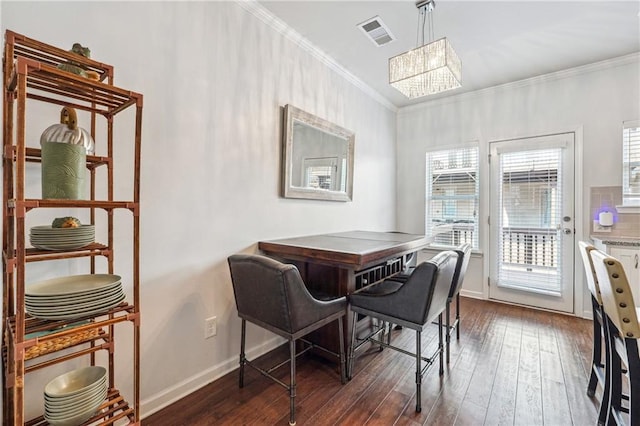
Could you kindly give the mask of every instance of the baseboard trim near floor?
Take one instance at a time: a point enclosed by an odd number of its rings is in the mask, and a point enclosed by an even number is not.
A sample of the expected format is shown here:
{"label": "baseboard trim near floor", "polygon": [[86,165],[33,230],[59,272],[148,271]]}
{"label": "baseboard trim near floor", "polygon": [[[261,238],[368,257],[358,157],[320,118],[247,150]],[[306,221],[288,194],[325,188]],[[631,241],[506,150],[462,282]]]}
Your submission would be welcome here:
{"label": "baseboard trim near floor", "polygon": [[465,290],[466,289],[461,289],[460,292],[460,296],[471,298],[475,299],[486,300],[483,293],[481,292]]}
{"label": "baseboard trim near floor", "polygon": [[[205,386],[225,375],[232,371],[238,367],[238,355],[237,355],[178,383],[141,401],[141,405],[140,410],[142,419],[151,415]],[[260,345],[247,351],[246,355],[248,359],[253,359],[269,352],[282,345],[285,340],[277,336]]]}

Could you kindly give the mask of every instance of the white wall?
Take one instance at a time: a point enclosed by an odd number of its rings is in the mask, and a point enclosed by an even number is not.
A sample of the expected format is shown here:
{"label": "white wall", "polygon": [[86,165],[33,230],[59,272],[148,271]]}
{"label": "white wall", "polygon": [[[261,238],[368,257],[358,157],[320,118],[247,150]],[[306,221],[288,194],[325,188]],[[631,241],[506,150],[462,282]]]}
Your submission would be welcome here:
{"label": "white wall", "polygon": [[[576,206],[576,219],[583,224],[577,231],[576,238],[588,238],[589,226],[589,188],[593,186],[621,186],[622,147],[621,142],[622,121],[639,118],[640,114],[639,56],[635,55],[588,66],[473,93],[465,94],[401,109],[398,114],[397,167],[398,195],[398,230],[419,233],[424,232],[425,152],[437,148],[447,148],[464,143],[479,141],[481,160],[481,194],[480,231],[481,250],[486,253],[489,248],[485,224],[488,213],[488,165],[487,161],[488,143],[495,140],[577,130],[582,133],[581,164],[576,165],[582,184],[582,194],[575,194],[582,203]],[[462,294],[480,297],[487,297],[487,272],[482,259],[472,258],[470,267],[477,271],[484,270],[481,274],[467,274]],[[576,301],[577,315],[590,310],[586,297],[586,290],[582,290],[582,266],[579,259],[576,263],[576,288],[584,297]]]}
{"label": "white wall", "polygon": [[[234,2],[2,2],[2,30],[8,29],[59,47],[68,48],[76,41],[91,48],[92,58],[115,66],[116,85],[144,94],[141,207],[142,370],[141,389],[143,415],[237,367],[240,331],[226,260],[234,252],[255,251],[258,240],[357,229],[388,231],[395,228],[395,114]],[[281,107],[288,103],[356,132],[353,203],[284,199],[280,197]],[[123,213],[116,218],[116,272],[130,277],[129,247],[121,241],[130,241],[130,214]],[[28,139],[36,145],[41,131],[58,120],[57,110],[42,112],[36,105],[29,110]],[[26,400],[29,416],[42,412],[41,384],[52,378],[51,370],[34,373]],[[116,379],[126,395],[130,395],[130,339],[118,339],[120,371]],[[264,351],[274,344],[273,335],[250,326],[247,343],[252,352]],[[33,280],[82,270],[74,265],[58,269],[51,267],[29,277]],[[204,340],[204,319],[216,315],[218,322],[216,338]],[[116,179],[116,191],[126,187],[132,174],[122,169]],[[130,159],[125,140],[117,140],[117,161]],[[30,190],[39,193],[39,178],[29,180]],[[116,117],[116,132],[132,123],[126,116],[122,126]],[[28,216],[28,227],[40,223]],[[125,338],[130,327],[123,326]],[[47,215],[36,220],[49,221]]]}

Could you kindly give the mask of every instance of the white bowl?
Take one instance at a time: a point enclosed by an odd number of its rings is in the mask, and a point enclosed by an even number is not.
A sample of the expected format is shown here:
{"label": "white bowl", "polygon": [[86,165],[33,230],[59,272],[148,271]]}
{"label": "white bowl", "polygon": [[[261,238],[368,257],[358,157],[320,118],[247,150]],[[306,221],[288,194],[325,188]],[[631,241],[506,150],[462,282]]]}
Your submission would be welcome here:
{"label": "white bowl", "polygon": [[105,388],[87,400],[76,402],[63,407],[52,407],[45,402],[45,414],[48,418],[52,418],[54,419],[74,416],[81,413],[98,406],[104,402],[107,396],[108,392],[105,386]]}
{"label": "white bowl", "polygon": [[85,392],[93,387],[105,377],[107,372],[106,368],[98,366],[90,366],[70,371],[55,378],[46,385],[44,391],[45,395],[56,398],[65,397],[79,394]]}
{"label": "white bowl", "polygon": [[86,391],[69,396],[61,397],[52,397],[45,394],[44,396],[45,406],[54,409],[64,408],[79,402],[85,402],[104,392],[107,388],[106,376],[104,380],[97,382],[96,386],[87,387]]}
{"label": "white bowl", "polygon": [[53,418],[49,418],[46,413],[44,417],[50,425],[55,426],[76,426],[81,424],[90,418],[96,413],[98,408],[102,404],[100,402],[94,407],[89,408],[82,412],[67,417]]}

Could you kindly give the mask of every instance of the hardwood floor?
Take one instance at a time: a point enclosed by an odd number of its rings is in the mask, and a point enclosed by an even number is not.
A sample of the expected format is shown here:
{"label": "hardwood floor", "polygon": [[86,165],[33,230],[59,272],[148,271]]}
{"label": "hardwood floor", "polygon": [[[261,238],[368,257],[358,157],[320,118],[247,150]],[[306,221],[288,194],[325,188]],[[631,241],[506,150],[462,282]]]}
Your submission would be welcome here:
{"label": "hardwood floor", "polygon": [[[424,375],[422,387],[422,413],[415,413],[415,383],[414,362],[412,358],[392,350],[373,351],[357,358],[353,379],[345,385],[340,384],[337,367],[313,355],[298,359],[296,410],[299,425],[596,425],[597,402],[586,395],[592,337],[590,321],[568,316],[490,302],[461,298],[462,329],[460,341],[452,340],[451,360],[442,377],[438,375],[437,363]],[[247,367],[244,388],[238,389],[236,370],[144,420],[143,426],[168,425],[288,425],[288,395],[285,389]],[[394,330],[392,337],[394,343],[410,349],[415,342],[413,330]],[[437,325],[423,332],[423,344],[429,352],[437,345]],[[286,351],[278,349],[262,357],[260,362],[267,366],[286,358]],[[288,383],[288,367],[279,368],[275,375]]]}

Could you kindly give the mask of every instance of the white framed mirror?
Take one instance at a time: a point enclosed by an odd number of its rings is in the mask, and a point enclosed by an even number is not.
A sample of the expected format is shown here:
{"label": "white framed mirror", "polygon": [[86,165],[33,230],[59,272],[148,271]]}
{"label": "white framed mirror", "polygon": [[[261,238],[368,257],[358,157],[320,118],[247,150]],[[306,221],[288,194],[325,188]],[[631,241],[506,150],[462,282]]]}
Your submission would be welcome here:
{"label": "white framed mirror", "polygon": [[351,201],[353,188],[354,149],[355,139],[354,133],[335,124],[288,104],[284,108],[283,153],[283,171],[282,175],[283,191],[283,196],[287,198],[296,198],[337,201]]}

